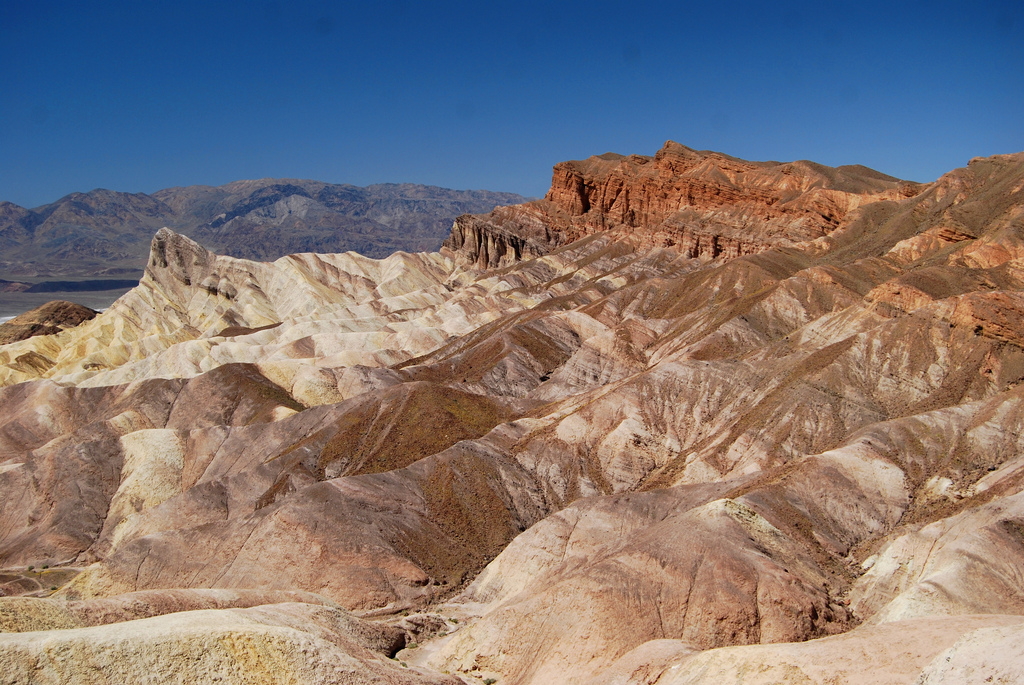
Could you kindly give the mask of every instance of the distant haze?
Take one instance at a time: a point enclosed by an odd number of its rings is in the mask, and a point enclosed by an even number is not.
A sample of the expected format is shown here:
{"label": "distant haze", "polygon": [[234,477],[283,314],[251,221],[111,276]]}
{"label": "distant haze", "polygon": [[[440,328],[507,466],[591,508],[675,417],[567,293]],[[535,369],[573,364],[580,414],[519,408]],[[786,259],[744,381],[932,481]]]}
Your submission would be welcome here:
{"label": "distant haze", "polygon": [[150,240],[158,228],[168,226],[221,253],[255,260],[272,260],[295,252],[342,252],[352,250],[377,259],[397,251],[435,251],[449,232],[453,219],[461,214],[488,212],[496,206],[524,202],[527,198],[511,193],[454,190],[411,184],[380,184],[363,188],[308,180],[283,179],[238,181],[221,187],[193,186],[163,189],[150,195],[98,189],[85,193],[73,193],[32,211],[9,202],[0,202],[0,278],[76,276],[108,279],[139,276],[148,256]]}
{"label": "distant haze", "polygon": [[145,266],[154,232],[166,225],[223,254],[269,262],[290,253],[355,251],[377,259],[398,251],[436,251],[449,232],[454,219],[461,214],[488,212],[496,206],[520,203],[528,199],[512,193],[455,190],[411,184],[380,184],[363,188],[308,180],[284,179],[237,181],[220,187],[193,186],[164,189],[151,195],[98,189],[85,193],[74,193],[32,210],[7,202],[0,202],[0,315],[16,314],[54,299],[65,299],[94,308],[106,307],[138,281]]}

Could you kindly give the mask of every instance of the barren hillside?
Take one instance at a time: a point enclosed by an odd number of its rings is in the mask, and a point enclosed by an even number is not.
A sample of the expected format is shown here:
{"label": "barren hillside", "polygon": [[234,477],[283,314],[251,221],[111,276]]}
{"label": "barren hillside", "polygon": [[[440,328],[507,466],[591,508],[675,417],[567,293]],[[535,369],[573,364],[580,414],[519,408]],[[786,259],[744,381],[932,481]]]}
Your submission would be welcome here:
{"label": "barren hillside", "polygon": [[219,256],[167,228],[155,233],[143,281],[103,313],[74,327],[0,346],[0,564],[5,569],[0,604],[0,668],[17,682],[120,681],[157,669],[186,680],[331,682],[643,683],[1011,683],[1024,667],[1024,153],[978,159],[928,185],[906,183],[862,167],[740,160],[669,143],[653,157],[610,155],[558,164],[546,199],[459,218],[440,253],[396,253],[379,261],[353,254],[295,254],[267,263]]}

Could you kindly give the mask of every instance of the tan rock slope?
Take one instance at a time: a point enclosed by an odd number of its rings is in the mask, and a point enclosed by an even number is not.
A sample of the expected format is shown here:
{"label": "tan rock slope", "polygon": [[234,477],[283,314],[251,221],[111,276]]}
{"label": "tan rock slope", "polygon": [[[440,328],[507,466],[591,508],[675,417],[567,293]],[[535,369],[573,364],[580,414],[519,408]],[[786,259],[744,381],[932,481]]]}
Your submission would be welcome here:
{"label": "tan rock slope", "polygon": [[286,683],[325,683],[355,682],[385,685],[414,684],[455,685],[459,680],[412,670],[388,658],[397,631],[360,620],[338,608],[306,603],[269,603],[249,608],[197,609],[84,628],[64,628],[42,632],[23,632],[0,635],[0,662],[6,682],[58,683],[167,682]]}
{"label": "tan rock slope", "polygon": [[[145,278],[109,310],[73,329],[0,346],[0,556],[7,593],[37,595],[0,601],[7,630],[48,630],[0,640],[0,657],[16,669],[52,653],[46,676],[57,682],[90,658],[115,680],[183,654],[203,654],[189,672],[262,682],[251,652],[302,682],[329,682],[354,662],[370,664],[359,682],[443,682],[449,672],[468,682],[531,683],[876,683],[1016,682],[1024,668],[1018,645],[1024,608],[1024,154],[978,159],[928,185],[908,184],[861,167],[749,162],[668,143],[654,158],[610,155],[557,165],[547,199],[457,221],[442,254],[294,255],[268,264],[221,257],[166,229],[156,233]],[[401,633],[405,650],[369,657],[341,626],[361,620]],[[231,634],[244,642],[235,652],[202,648]],[[38,569],[65,573],[50,596]]]}

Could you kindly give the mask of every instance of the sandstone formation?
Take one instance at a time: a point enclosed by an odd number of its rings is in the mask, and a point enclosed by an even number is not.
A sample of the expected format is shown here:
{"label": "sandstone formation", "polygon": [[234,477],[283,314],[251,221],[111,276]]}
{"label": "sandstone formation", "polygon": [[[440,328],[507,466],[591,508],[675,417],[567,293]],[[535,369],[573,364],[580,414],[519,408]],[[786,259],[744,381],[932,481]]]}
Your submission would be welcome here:
{"label": "sandstone formation", "polygon": [[596,233],[612,230],[636,239],[641,245],[671,247],[689,256],[705,259],[734,257],[823,236],[841,224],[848,213],[865,203],[914,196],[920,189],[917,184],[903,182],[862,166],[827,167],[807,161],[788,163],[746,161],[713,152],[699,152],[669,140],[654,157],[608,153],[581,161],[562,162],[554,167],[551,189],[543,200],[516,206],[497,208],[487,217],[459,217],[445,246],[481,267],[503,266]]}
{"label": "sandstone formation", "polygon": [[[928,185],[908,184],[860,167],[747,162],[670,143],[655,158],[610,156],[558,165],[547,199],[458,220],[442,253],[396,253],[379,261],[352,254],[295,254],[266,264],[217,255],[167,228],[156,232],[142,282],[104,313],[72,329],[0,346],[0,561],[6,577],[0,621],[25,632],[0,645],[0,657],[17,670],[51,652],[54,673],[90,658],[115,680],[176,653],[196,656],[195,674],[256,672],[271,660],[300,682],[328,681],[342,664],[367,663],[364,681],[445,682],[449,673],[470,683],[886,683],[1009,682],[1024,669],[1018,643],[1024,604],[1024,154],[978,159]],[[363,620],[398,638],[369,656],[344,634]],[[37,570],[64,572],[49,591]],[[206,649],[236,635],[238,650]]]}

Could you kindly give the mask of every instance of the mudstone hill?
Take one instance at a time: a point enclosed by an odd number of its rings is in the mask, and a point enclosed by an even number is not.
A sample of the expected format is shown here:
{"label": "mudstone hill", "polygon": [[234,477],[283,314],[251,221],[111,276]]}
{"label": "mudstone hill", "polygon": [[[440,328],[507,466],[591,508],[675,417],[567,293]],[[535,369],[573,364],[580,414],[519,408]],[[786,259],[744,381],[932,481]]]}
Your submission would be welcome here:
{"label": "mudstone hill", "polygon": [[104,313],[0,346],[0,671],[12,683],[196,682],[598,684],[1017,683],[1024,669],[1024,153],[977,159],[929,184],[904,182],[864,167],[746,161],[669,142],[654,156],[608,154],[556,165],[546,198],[458,218],[440,252],[398,253],[376,260],[353,253],[300,253],[265,263],[218,255],[166,227],[155,232],[143,279]]}

